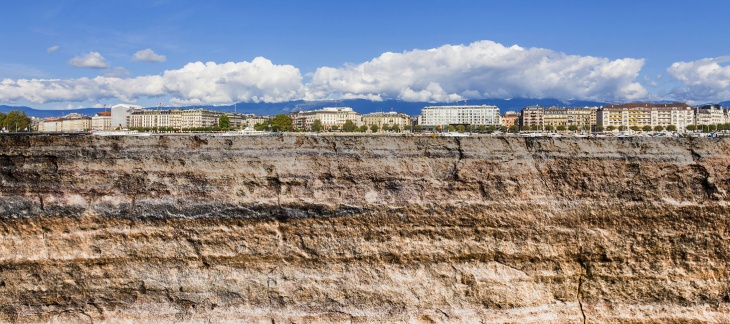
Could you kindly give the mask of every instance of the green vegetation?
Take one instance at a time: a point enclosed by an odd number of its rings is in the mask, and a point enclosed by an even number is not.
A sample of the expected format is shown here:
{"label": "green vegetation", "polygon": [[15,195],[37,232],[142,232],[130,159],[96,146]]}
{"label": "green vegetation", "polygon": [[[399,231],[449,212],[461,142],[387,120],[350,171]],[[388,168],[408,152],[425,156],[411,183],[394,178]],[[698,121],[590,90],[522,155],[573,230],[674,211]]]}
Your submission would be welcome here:
{"label": "green vegetation", "polygon": [[648,125],[646,125],[641,128],[641,129],[646,132],[652,131],[653,127],[652,129],[652,126]]}
{"label": "green vegetation", "polygon": [[414,131],[417,132],[422,132],[423,130],[423,126],[421,125],[418,125],[414,126]]}
{"label": "green vegetation", "polygon": [[372,133],[377,133],[379,129],[378,125],[374,124],[372,125],[371,125],[370,129]]}
{"label": "green vegetation", "polygon": [[321,120],[317,119],[315,119],[312,123],[311,127],[311,131],[316,132],[320,132],[322,129],[322,124]]}
{"label": "green vegetation", "polygon": [[667,132],[668,131],[674,132],[677,131],[677,127],[674,125],[668,125],[666,128]]}
{"label": "green vegetation", "polygon": [[662,132],[664,129],[664,127],[660,125],[656,125],[658,126],[655,126],[653,130],[656,132]]}
{"label": "green vegetation", "polygon": [[572,131],[573,132],[577,131],[578,130],[578,126],[574,125],[569,125],[568,130]]}
{"label": "green vegetation", "polygon": [[560,125],[556,127],[556,130],[560,132],[562,132],[566,131],[566,127],[564,125]]}
{"label": "green vegetation", "polygon": [[399,126],[394,124],[391,128],[391,131],[398,133],[401,131]]}
{"label": "green vegetation", "polygon": [[359,128],[359,132],[363,133],[367,132],[368,128],[366,125],[361,125]]}
{"label": "green vegetation", "polygon": [[519,131],[519,127],[516,125],[511,125],[513,126],[509,126],[508,131],[508,132],[513,133],[517,133]]}
{"label": "green vegetation", "polygon": [[219,118],[218,122],[218,126],[222,129],[226,129],[227,130],[231,128],[231,125],[229,116],[225,114],[222,114]]}
{"label": "green vegetation", "polygon": [[355,124],[352,120],[346,120],[342,128],[343,132],[354,132],[357,130],[357,126]]}
{"label": "green vegetation", "polygon": [[[478,128],[478,132],[483,133],[485,133],[487,131],[487,127],[484,125],[480,125]],[[493,127],[495,126],[491,126],[489,127]]]}
{"label": "green vegetation", "polygon": [[[599,125],[595,127],[595,131],[598,132],[602,132],[604,131],[604,127]],[[610,125],[609,127],[611,127]]]}
{"label": "green vegetation", "polygon": [[447,131],[449,132],[453,132],[457,129],[452,125],[448,125],[447,127]]}
{"label": "green vegetation", "polygon": [[641,129],[641,127],[637,125],[633,125],[635,126],[631,126],[630,129],[633,131],[640,131]]}
{"label": "green vegetation", "polygon": [[555,128],[551,125],[547,125],[544,127],[545,131],[552,132],[554,129]]}
{"label": "green vegetation", "polygon": [[460,133],[464,133],[465,129],[465,126],[461,125],[457,125],[456,127],[456,131]]}
{"label": "green vegetation", "polygon": [[23,112],[17,110],[13,110],[6,114],[0,113],[0,130],[4,129],[5,130],[11,132],[26,132],[31,131],[32,122],[30,117],[29,117]]}
{"label": "green vegetation", "polygon": [[610,125],[605,128],[607,132],[608,131],[613,131],[617,128],[614,126]]}
{"label": "green vegetation", "polygon": [[687,125],[686,128],[688,131],[696,131],[697,129],[697,125],[691,124],[692,125]]}

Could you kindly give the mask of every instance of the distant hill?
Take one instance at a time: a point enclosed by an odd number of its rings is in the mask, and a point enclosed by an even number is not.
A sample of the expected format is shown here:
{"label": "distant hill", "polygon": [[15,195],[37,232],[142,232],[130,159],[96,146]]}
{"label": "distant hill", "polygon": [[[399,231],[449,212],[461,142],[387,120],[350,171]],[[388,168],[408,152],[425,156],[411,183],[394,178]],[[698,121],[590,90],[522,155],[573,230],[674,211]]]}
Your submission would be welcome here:
{"label": "distant hill", "polygon": [[[397,100],[387,100],[379,102],[360,99],[325,101],[294,101],[279,103],[239,103],[234,105],[218,106],[201,106],[175,107],[182,109],[202,108],[227,112],[235,112],[260,115],[273,115],[301,110],[310,110],[338,106],[350,107],[361,113],[396,111],[412,115],[418,115],[424,106],[455,104],[451,103],[408,102]],[[467,100],[466,104],[473,105],[496,105],[502,112],[511,111],[518,111],[527,106],[536,105],[547,107],[553,106],[568,107],[603,106],[609,103],[603,102],[575,100],[543,99],[515,98],[513,99],[489,99]],[[21,106],[8,106],[0,105],[0,112],[6,113],[13,110],[20,110],[33,117],[43,118],[52,117],[60,117],[72,113],[78,113],[91,116],[106,109],[102,108],[88,108],[64,110],[44,110]],[[457,105],[465,105],[464,101],[459,101]],[[173,107],[162,107],[162,109],[170,109]]]}

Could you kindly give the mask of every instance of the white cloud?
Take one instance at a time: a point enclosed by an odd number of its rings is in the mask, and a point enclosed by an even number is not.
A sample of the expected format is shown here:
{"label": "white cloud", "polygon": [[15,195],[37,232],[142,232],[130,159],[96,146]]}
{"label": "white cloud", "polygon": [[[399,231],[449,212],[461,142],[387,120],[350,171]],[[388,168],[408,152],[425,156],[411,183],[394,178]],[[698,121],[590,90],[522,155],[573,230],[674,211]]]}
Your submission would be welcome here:
{"label": "white cloud", "polygon": [[109,66],[104,57],[100,53],[96,52],[91,52],[83,56],[79,56],[72,58],[69,62],[69,64],[75,67],[86,68],[90,68],[101,69],[108,68]]}
{"label": "white cloud", "polygon": [[681,82],[683,85],[672,90],[671,94],[675,99],[680,100],[694,102],[717,102],[730,99],[730,66],[721,64],[730,62],[730,56],[723,56],[725,57],[707,58],[690,62],[675,62],[667,69],[668,73],[675,79]]}
{"label": "white cloud", "polygon": [[46,53],[51,53],[56,52],[59,48],[60,50],[60,46],[57,45],[49,47],[46,51],[48,52]]}
{"label": "white cloud", "polygon": [[153,50],[148,48],[148,49],[141,50],[137,52],[134,54],[132,59],[135,61],[154,62],[165,62],[166,60],[166,56],[155,53]]}
{"label": "white cloud", "polygon": [[490,41],[481,41],[467,45],[445,45],[438,48],[397,53],[385,53],[370,61],[355,65],[347,65],[341,68],[321,67],[316,70],[308,87],[307,99],[321,99],[336,95],[344,97],[366,98],[372,96],[409,100],[446,102],[461,98],[553,97],[563,99],[615,99],[634,100],[648,96],[646,89],[635,80],[644,63],[643,59],[630,58],[611,60],[604,58],[571,55],[540,48],[525,49],[518,46],[507,47]]}
{"label": "white cloud", "polygon": [[0,82],[0,102],[11,102],[25,100],[33,103],[98,101],[102,99],[116,99],[126,102],[132,102],[141,97],[171,96],[171,104],[222,104],[241,101],[246,102],[279,102],[300,99],[303,95],[302,77],[298,69],[290,65],[276,65],[264,58],[258,57],[250,62],[231,62],[222,64],[197,62],[188,64],[181,69],[165,71],[162,75],[155,75],[126,78],[104,76],[62,80],[34,79],[4,80]]}

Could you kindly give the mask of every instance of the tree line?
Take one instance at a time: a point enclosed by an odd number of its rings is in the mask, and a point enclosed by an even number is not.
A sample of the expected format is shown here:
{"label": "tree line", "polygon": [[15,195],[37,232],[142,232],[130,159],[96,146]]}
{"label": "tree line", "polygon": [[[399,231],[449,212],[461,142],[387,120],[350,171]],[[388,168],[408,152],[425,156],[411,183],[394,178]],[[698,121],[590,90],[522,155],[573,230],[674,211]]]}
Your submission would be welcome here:
{"label": "tree line", "polygon": [[0,131],[9,132],[27,132],[32,130],[32,122],[31,118],[27,116],[24,112],[16,110],[12,110],[6,114],[0,112]]}

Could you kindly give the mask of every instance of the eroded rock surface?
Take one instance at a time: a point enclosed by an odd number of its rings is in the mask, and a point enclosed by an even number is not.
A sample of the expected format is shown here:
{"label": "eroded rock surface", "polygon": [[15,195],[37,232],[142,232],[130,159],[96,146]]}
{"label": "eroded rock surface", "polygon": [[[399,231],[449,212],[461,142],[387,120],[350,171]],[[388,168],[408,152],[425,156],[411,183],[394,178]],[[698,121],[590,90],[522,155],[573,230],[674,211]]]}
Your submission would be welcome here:
{"label": "eroded rock surface", "polygon": [[603,139],[470,137],[466,138],[340,137],[219,137],[172,136],[146,137],[0,137],[0,321],[104,322],[133,321],[183,322],[224,321],[327,322],[358,321],[571,323],[594,322],[658,323],[671,322],[730,322],[728,195],[730,184],[730,141],[717,139],[607,138]]}

